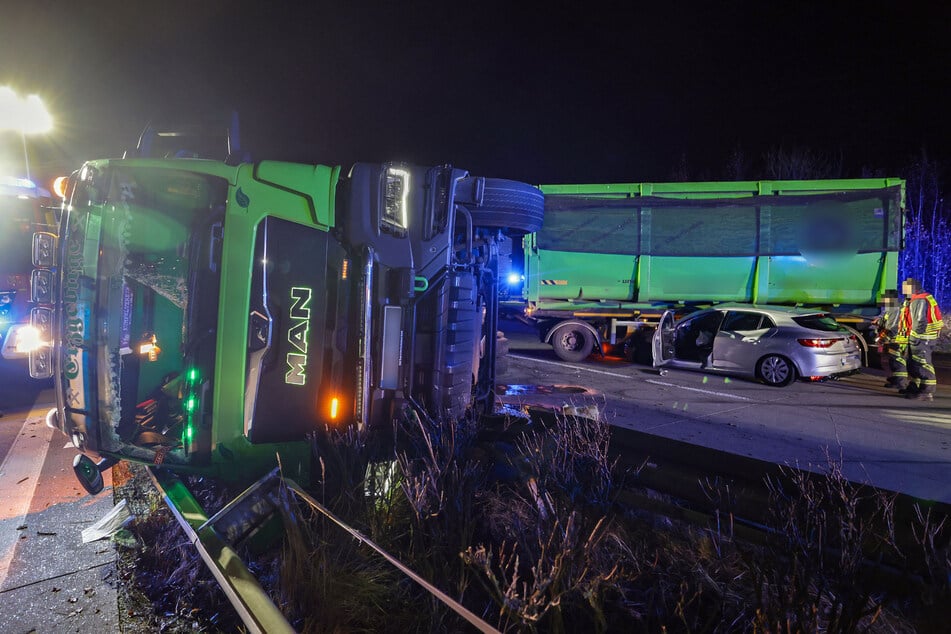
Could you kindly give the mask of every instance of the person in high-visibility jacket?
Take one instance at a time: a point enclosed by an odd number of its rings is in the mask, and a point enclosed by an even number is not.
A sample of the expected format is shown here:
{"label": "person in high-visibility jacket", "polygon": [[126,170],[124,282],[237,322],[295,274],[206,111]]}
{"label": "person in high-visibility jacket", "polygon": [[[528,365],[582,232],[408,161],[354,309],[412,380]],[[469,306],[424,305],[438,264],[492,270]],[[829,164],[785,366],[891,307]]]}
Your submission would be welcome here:
{"label": "person in high-visibility jacket", "polygon": [[904,390],[906,397],[929,401],[933,399],[937,384],[935,370],[932,360],[933,347],[943,324],[940,310],[934,297],[922,289],[920,282],[913,278],[908,278],[902,284],[902,291],[908,301],[901,313],[901,320],[907,329],[909,352],[908,364],[909,386]]}
{"label": "person in high-visibility jacket", "polygon": [[881,346],[880,351],[885,354],[890,374],[884,386],[903,390],[907,388],[909,381],[907,365],[908,349],[908,332],[901,317],[904,304],[899,301],[897,290],[886,290],[883,295],[883,311],[877,322],[876,342]]}

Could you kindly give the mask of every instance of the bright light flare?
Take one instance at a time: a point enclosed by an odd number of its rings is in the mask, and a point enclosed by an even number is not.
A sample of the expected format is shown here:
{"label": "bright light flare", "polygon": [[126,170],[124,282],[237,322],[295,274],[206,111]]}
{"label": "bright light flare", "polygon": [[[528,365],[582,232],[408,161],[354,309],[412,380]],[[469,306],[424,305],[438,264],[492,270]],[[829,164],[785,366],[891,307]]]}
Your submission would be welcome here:
{"label": "bright light flare", "polygon": [[337,419],[338,414],[339,402],[338,398],[335,397],[331,399],[330,408],[330,418],[333,420]]}
{"label": "bright light flare", "polygon": [[40,330],[34,326],[26,325],[17,330],[15,347],[16,353],[26,354],[33,352],[49,345],[49,344],[42,339]]}
{"label": "bright light flare", "polygon": [[53,129],[53,120],[41,98],[36,95],[30,95],[25,98],[20,98],[12,88],[0,86],[0,130],[7,130],[19,132],[23,134],[41,134],[49,132]]}

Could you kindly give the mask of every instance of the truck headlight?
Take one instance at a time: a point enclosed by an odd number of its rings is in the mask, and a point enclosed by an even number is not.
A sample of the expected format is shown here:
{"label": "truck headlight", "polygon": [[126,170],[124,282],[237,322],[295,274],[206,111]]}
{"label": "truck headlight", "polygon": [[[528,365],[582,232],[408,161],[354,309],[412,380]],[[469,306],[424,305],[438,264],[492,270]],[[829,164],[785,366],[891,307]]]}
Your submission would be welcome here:
{"label": "truck headlight", "polygon": [[35,232],[33,236],[32,254],[33,266],[43,268],[51,268],[55,263],[55,255],[56,237],[54,234],[45,232]]}
{"label": "truck headlight", "polygon": [[[49,378],[52,374],[52,350],[51,346],[52,326],[52,311],[47,308],[33,308],[31,312],[30,325],[19,330],[17,340],[17,352],[29,352],[29,371],[31,377],[39,379]],[[26,350],[21,350],[21,341]]]}
{"label": "truck headlight", "polygon": [[33,269],[31,276],[31,301],[36,304],[48,304],[52,303],[53,297],[52,286],[53,288],[53,272],[49,269]]}
{"label": "truck headlight", "polygon": [[52,312],[46,308],[34,308],[31,312],[30,324],[20,327],[17,331],[15,347],[18,353],[32,353],[50,346],[52,330]]}
{"label": "truck headlight", "polygon": [[0,324],[1,324],[9,320],[13,303],[13,300],[15,296],[15,291],[13,292],[0,292]]}
{"label": "truck headlight", "polygon": [[16,330],[15,349],[17,353],[26,354],[37,350],[43,346],[43,342],[39,330],[31,325],[24,325]]}
{"label": "truck headlight", "polygon": [[385,172],[384,181],[383,204],[381,219],[381,229],[395,231],[400,234],[406,231],[408,222],[407,217],[408,196],[410,185],[410,175],[408,171],[403,169],[388,167]]}

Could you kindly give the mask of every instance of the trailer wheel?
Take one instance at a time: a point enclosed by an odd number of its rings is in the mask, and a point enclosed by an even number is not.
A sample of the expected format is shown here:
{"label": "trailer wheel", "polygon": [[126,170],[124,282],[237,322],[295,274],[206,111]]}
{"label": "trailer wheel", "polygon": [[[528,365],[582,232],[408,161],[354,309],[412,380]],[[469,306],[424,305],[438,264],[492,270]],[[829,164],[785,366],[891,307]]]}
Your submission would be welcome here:
{"label": "trailer wheel", "polygon": [[594,338],[590,332],[582,327],[566,324],[556,329],[552,335],[552,345],[557,356],[564,361],[575,362],[582,360],[590,355],[594,346]]}
{"label": "trailer wheel", "polygon": [[472,217],[474,226],[481,227],[508,229],[518,233],[531,233],[541,228],[544,212],[544,196],[540,190],[526,183],[503,179],[485,178],[482,202],[481,206],[468,208]]}
{"label": "trailer wheel", "polygon": [[780,355],[768,355],[759,361],[756,372],[757,376],[767,384],[776,387],[784,387],[789,385],[796,379],[797,373],[796,368],[790,360]]}

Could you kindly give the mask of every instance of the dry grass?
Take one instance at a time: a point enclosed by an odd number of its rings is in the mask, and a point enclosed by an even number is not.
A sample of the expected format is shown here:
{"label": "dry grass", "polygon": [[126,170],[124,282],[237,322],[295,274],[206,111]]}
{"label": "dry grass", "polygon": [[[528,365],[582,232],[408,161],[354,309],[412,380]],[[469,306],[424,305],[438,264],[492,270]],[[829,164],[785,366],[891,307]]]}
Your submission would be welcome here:
{"label": "dry grass", "polygon": [[[558,632],[904,632],[940,630],[951,595],[948,528],[924,509],[913,519],[913,539],[899,543],[895,536],[899,528],[892,497],[846,482],[838,461],[830,459],[824,478],[791,469],[769,484],[771,514],[766,538],[758,543],[739,540],[732,531],[731,491],[722,483],[704,484],[709,497],[720,505],[719,519],[706,526],[688,525],[655,512],[619,508],[614,502],[619,488],[636,485],[637,473],[623,473],[608,459],[609,427],[603,422],[561,416],[548,425],[514,418],[497,428],[476,429],[472,424],[449,425],[411,415],[399,429],[397,460],[373,463],[365,437],[352,432],[313,439],[320,476],[312,493],[330,510],[501,631]],[[283,550],[250,565],[300,632],[441,632],[472,631],[464,620],[325,518],[287,498]],[[202,583],[190,576],[188,553],[178,553],[172,539],[159,548],[165,561],[153,561],[160,575],[179,586]],[[901,570],[916,561],[915,574]]]}

